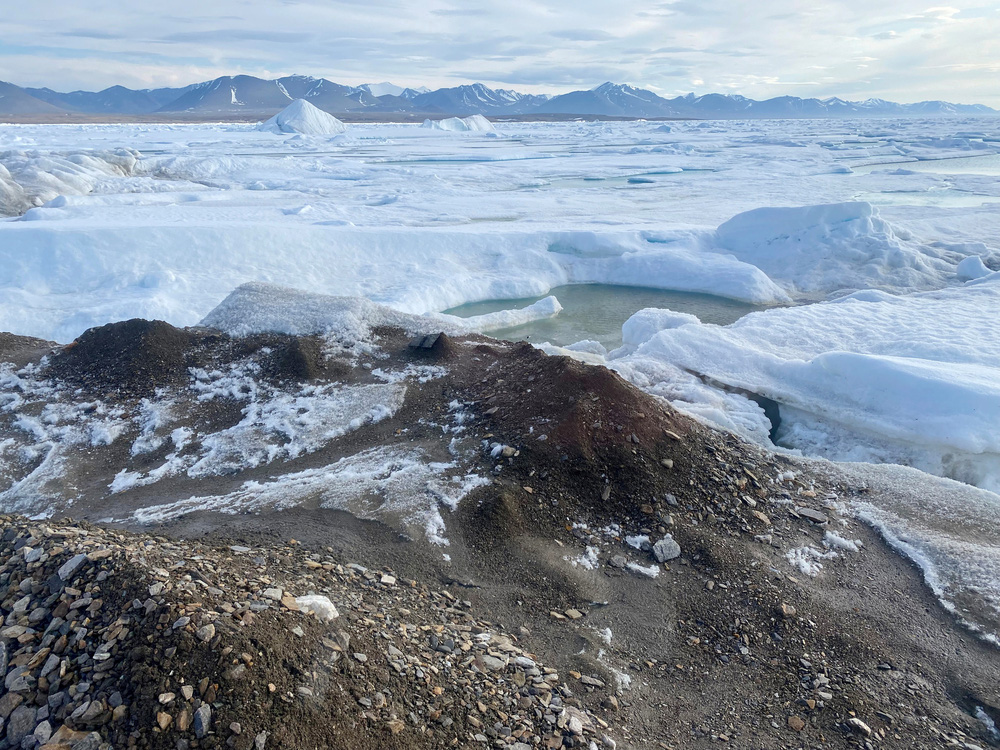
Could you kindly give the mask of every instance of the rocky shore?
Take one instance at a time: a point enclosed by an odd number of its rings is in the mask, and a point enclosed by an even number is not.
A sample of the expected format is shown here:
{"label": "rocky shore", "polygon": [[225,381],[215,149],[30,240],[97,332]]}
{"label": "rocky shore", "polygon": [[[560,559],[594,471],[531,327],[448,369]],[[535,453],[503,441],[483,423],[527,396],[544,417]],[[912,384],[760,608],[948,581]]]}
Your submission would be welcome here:
{"label": "rocky shore", "polygon": [[0,338],[0,474],[3,509],[30,515],[0,517],[0,651],[5,687],[0,699],[0,747],[63,748],[600,748],[986,748],[999,741],[992,722],[1000,719],[1000,653],[939,605],[914,567],[847,511],[848,501],[871,491],[854,477],[765,451],[693,421],[607,370],[482,337],[414,339],[398,328],[378,328],[362,347],[315,336],[247,336],[132,321],[92,331],[69,349],[15,337]]}

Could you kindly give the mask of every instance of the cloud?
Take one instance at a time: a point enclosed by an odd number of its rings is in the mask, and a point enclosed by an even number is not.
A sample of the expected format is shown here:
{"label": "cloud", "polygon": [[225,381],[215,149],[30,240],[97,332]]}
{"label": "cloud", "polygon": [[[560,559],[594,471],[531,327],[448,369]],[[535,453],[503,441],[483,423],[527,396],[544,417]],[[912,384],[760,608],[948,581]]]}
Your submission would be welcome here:
{"label": "cloud", "polygon": [[279,44],[294,44],[307,41],[314,38],[315,34],[300,32],[226,30],[228,29],[214,29],[203,31],[180,32],[160,37],[159,41],[172,42],[189,42],[218,44],[227,42],[250,41],[271,42]]}
{"label": "cloud", "polygon": [[550,32],[554,37],[571,41],[601,41],[614,39],[614,36],[604,31],[595,29],[569,29]]}
{"label": "cloud", "polygon": [[[600,0],[516,0],[501,4],[479,0],[441,0],[428,4],[397,0],[250,0],[172,0],[168,9],[138,0],[48,0],[45,15],[26,2],[4,8],[4,33],[0,48],[0,79],[64,89],[101,88],[114,84],[175,85],[195,82],[217,74],[303,73],[346,83],[387,80],[403,85],[450,86],[477,80],[536,93],[556,93],[615,80],[667,92],[735,91],[754,98],[776,97],[799,85],[820,96],[874,96],[905,101],[940,98],[1000,105],[994,70],[1000,57],[1000,16],[994,3],[967,0],[915,7],[912,0],[843,0],[806,4],[793,0],[757,0],[753,4],[726,0],[618,0],[612,14]],[[799,71],[822,70],[824,78],[804,83]]]}

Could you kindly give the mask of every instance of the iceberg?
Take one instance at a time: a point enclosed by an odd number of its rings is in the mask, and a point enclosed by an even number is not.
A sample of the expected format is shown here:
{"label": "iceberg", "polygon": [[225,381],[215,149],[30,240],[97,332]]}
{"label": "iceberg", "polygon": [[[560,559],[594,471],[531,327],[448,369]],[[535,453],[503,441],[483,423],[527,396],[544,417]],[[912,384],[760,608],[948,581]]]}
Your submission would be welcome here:
{"label": "iceberg", "polygon": [[297,99],[276,115],[258,126],[258,130],[279,134],[298,134],[319,136],[328,135],[336,135],[346,132],[347,128],[345,124],[335,117],[319,109],[305,100]]}

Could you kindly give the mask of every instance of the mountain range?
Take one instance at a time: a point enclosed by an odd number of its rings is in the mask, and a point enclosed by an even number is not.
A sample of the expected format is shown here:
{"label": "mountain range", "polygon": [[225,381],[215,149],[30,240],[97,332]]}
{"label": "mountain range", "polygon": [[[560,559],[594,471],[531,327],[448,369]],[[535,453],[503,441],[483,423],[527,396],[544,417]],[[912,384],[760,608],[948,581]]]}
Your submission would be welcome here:
{"label": "mountain range", "polygon": [[188,117],[257,118],[272,115],[296,99],[305,99],[323,111],[338,115],[356,113],[450,115],[523,116],[730,119],[967,115],[994,115],[1000,112],[982,105],[966,105],[934,100],[905,105],[875,98],[857,102],[834,98],[822,99],[785,96],[759,101],[736,95],[710,94],[664,98],[648,90],[608,82],[589,90],[579,90],[556,96],[524,94],[512,90],[492,89],[480,83],[434,90],[405,88],[386,83],[349,86],[307,76],[288,76],[271,80],[238,74],[181,88],[131,89],[116,85],[98,92],[77,91],[62,93],[46,88],[24,88],[0,81],[0,115],[68,115],[72,114],[123,115],[175,115]]}

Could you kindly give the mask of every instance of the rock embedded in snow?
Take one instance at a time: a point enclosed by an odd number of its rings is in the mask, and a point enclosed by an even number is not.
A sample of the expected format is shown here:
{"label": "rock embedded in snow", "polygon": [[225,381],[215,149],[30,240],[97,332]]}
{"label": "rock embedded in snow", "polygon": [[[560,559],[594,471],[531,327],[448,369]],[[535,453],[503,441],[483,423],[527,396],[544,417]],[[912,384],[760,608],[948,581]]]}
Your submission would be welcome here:
{"label": "rock embedded in snow", "polygon": [[679,545],[669,533],[653,545],[652,551],[654,556],[658,563],[663,563],[676,558],[682,553]]}
{"label": "rock embedded in snow", "polygon": [[305,100],[297,99],[275,116],[258,126],[258,130],[279,134],[326,135],[336,135],[346,132],[347,126],[337,118],[319,109]]}

